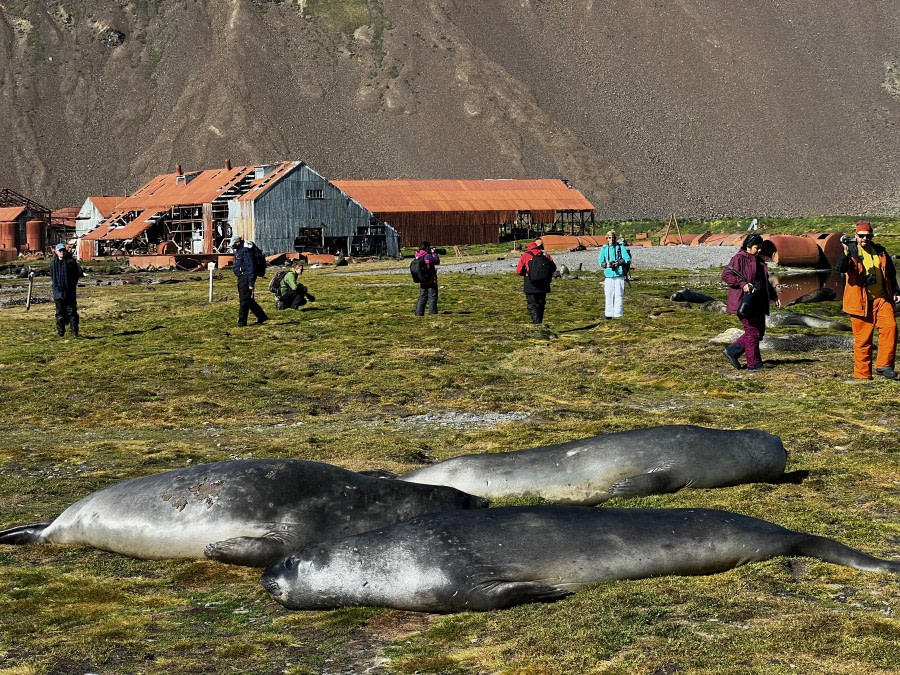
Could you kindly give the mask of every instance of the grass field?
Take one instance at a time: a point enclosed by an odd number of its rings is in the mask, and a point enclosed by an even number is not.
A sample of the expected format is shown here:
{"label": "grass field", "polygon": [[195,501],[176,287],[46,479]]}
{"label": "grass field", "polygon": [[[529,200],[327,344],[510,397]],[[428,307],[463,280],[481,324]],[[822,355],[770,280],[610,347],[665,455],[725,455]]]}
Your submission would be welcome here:
{"label": "grass field", "polygon": [[[0,309],[0,527],[49,520],[78,499],[112,482],[195,463],[253,456],[321,460],[355,470],[380,468],[398,472],[463,453],[511,450],[637,427],[683,422],[725,428],[756,427],[780,435],[789,451],[788,481],[610,502],[616,506],[725,508],[829,537],[881,557],[900,559],[900,442],[897,438],[900,385],[885,381],[850,385],[852,358],[846,351],[764,355],[774,367],[754,376],[734,370],[708,338],[737,323],[734,317],[681,309],[667,298],[684,285],[724,299],[717,272],[639,270],[627,293],[625,319],[603,322],[600,278],[589,274],[555,282],[542,328],[529,324],[519,278],[442,274],[439,316],[416,319],[411,313],[418,289],[406,277],[379,273],[340,277],[335,270],[311,270],[304,278],[318,300],[303,312],[276,312],[269,297],[262,299],[273,320],[262,326],[236,327],[237,297],[232,274],[222,273],[210,305],[204,274],[162,273],[139,275],[141,283],[114,285],[115,276],[89,276],[80,294],[82,339],[56,338],[50,303]],[[680,577],[598,584],[555,604],[443,616],[375,609],[291,613],[272,602],[258,583],[259,571],[203,561],[142,561],[84,548],[2,546],[0,550],[0,673],[341,673],[345,672],[450,673],[855,673],[896,672],[900,664],[900,579],[803,559],[776,559],[708,577]],[[811,312],[840,317],[835,302],[807,307]]]}

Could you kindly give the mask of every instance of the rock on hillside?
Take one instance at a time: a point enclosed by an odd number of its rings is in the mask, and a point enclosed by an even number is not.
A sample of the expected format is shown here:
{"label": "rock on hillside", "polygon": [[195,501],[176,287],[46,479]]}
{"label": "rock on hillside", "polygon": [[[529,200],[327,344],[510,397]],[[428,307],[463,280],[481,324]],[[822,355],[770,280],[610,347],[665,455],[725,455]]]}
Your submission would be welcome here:
{"label": "rock on hillside", "polygon": [[328,177],[567,177],[597,203],[603,216],[806,214],[900,211],[900,19],[895,0],[871,0],[862,6],[829,0],[817,3],[721,2],[702,0],[613,2],[541,0],[216,0],[139,3],[86,0],[8,0],[0,5],[0,128],[7,157],[0,165],[0,183],[51,206],[78,205],[89,194],[130,192],[157,173],[172,171],[176,161],[187,169],[285,159],[304,159]]}

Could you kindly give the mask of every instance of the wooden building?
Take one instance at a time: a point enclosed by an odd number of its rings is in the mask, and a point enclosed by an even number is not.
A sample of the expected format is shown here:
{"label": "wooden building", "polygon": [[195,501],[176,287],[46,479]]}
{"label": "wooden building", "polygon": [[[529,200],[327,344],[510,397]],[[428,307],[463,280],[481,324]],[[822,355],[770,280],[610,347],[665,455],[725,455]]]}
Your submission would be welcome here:
{"label": "wooden building", "polygon": [[351,254],[363,242],[372,243],[373,232],[378,234],[376,250],[368,254],[399,255],[399,235],[389,226],[375,222],[370,213],[301,161],[289,161],[280,163],[233,167],[228,162],[223,168],[183,173],[179,165],[174,173],[158,175],[132,195],[121,200],[110,214],[82,237],[82,257],[116,254],[141,257],[142,264],[154,264],[152,256],[164,256],[157,264],[172,264],[171,258],[181,256],[196,262],[214,261],[228,253],[232,234],[239,234],[246,240],[255,242],[266,255],[312,248],[316,251]]}
{"label": "wooden building", "polygon": [[595,208],[583,195],[566,181],[557,179],[508,180],[504,179],[462,180],[333,180],[334,185],[373,214],[377,221],[386,222],[400,232],[403,246],[414,246],[424,240],[441,245],[472,244],[497,242],[504,238],[528,237],[548,233],[575,235],[594,234]]}

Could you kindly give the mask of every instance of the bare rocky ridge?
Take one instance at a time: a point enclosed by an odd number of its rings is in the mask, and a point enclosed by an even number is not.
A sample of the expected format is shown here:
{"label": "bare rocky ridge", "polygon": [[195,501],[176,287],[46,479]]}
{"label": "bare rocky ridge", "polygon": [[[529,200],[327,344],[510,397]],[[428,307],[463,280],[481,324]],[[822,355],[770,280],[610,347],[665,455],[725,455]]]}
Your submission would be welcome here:
{"label": "bare rocky ridge", "polygon": [[7,158],[0,165],[0,183],[52,207],[80,204],[88,194],[123,194],[179,163],[187,169],[301,158],[329,178],[564,177],[598,204],[600,217],[662,217],[673,211],[686,216],[900,213],[900,15],[895,0],[872,0],[863,6],[828,0],[818,3],[721,2],[696,0],[603,3],[592,0],[346,0],[99,2],[95,0],[8,0],[0,5],[0,126]]}

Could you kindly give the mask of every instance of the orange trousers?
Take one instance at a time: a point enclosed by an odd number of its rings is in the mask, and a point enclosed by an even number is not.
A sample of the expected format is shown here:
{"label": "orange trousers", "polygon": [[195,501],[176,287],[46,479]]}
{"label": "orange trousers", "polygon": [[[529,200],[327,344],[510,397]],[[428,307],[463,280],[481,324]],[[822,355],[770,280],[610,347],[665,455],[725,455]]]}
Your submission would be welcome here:
{"label": "orange trousers", "polygon": [[850,317],[852,330],[854,337],[854,379],[872,379],[873,339],[875,330],[877,327],[879,341],[876,368],[894,367],[896,348],[897,329],[892,299],[878,298],[873,301],[866,317]]}

